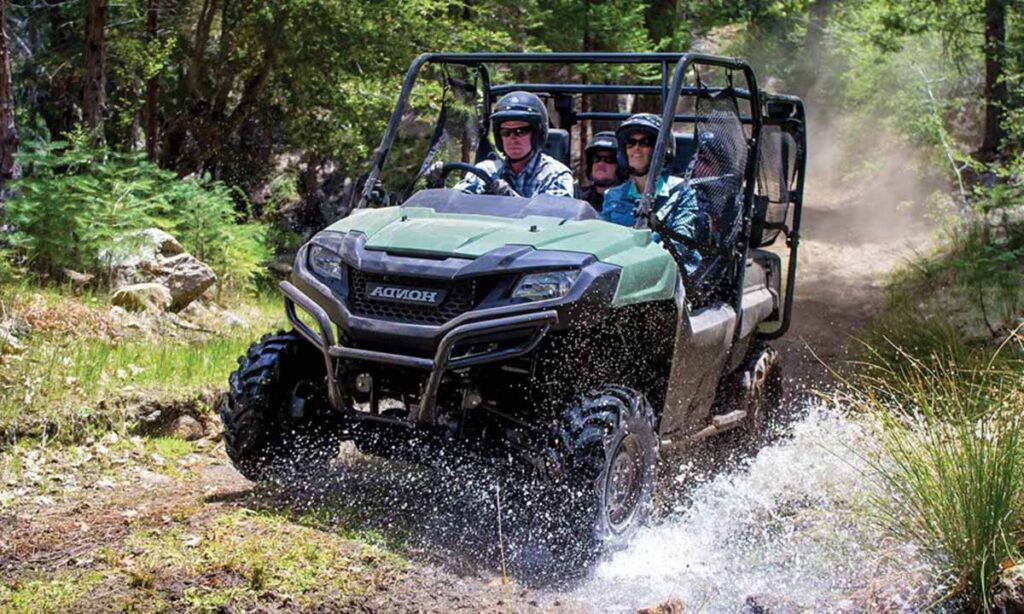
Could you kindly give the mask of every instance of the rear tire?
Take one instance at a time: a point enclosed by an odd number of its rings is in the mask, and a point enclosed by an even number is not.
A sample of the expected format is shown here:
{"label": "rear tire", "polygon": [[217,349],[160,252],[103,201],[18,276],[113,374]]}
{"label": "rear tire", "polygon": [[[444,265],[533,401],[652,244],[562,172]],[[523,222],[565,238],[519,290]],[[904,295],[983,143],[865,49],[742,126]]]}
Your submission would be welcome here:
{"label": "rear tire", "polygon": [[744,395],[741,401],[748,414],[746,428],[751,438],[762,443],[767,437],[768,428],[766,424],[771,417],[777,415],[783,400],[783,385],[781,360],[776,350],[770,346],[761,344],[753,348],[740,371],[740,385]]}
{"label": "rear tire", "polygon": [[[245,356],[239,358],[239,368],[229,376],[229,389],[221,404],[220,413],[224,428],[225,450],[237,470],[253,482],[281,476],[285,471],[304,470],[325,464],[337,454],[340,440],[336,421],[331,418],[326,388],[326,368],[322,354],[307,341],[294,332],[279,332],[264,337],[249,348]],[[301,411],[294,411],[296,398],[303,398]]]}
{"label": "rear tire", "polygon": [[578,555],[588,562],[607,550],[625,545],[640,526],[646,523],[652,511],[659,443],[654,424],[653,409],[641,393],[621,386],[607,386],[598,392],[585,395],[563,415],[551,454],[556,461],[556,486],[566,510]]}

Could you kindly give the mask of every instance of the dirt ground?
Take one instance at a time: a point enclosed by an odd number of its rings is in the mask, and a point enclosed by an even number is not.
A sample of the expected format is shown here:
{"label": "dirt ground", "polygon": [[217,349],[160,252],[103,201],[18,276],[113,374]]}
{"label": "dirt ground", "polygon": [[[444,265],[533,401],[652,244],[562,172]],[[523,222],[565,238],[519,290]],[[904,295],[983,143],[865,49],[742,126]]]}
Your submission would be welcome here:
{"label": "dirt ground", "polygon": [[[37,458],[34,479],[7,485],[17,497],[0,510],[0,607],[11,591],[35,582],[87,583],[87,589],[67,588],[67,594],[39,589],[44,610],[115,611],[127,610],[328,611],[432,612],[585,611],[585,605],[559,598],[558,590],[530,588],[528,579],[514,575],[503,581],[500,562],[517,557],[499,537],[497,506],[501,499],[490,477],[463,467],[444,474],[368,459],[350,450],[325,475],[287,488],[256,488],[232,469],[216,440],[197,444],[173,461],[115,442],[93,442],[79,450],[85,457],[109,456],[103,471],[93,471],[89,459],[69,467],[67,457]],[[919,211],[899,209],[891,197],[879,203],[877,190],[817,187],[808,188],[793,325],[788,335],[777,343],[784,357],[791,400],[829,381],[823,363],[837,366],[843,359],[850,339],[884,303],[882,276],[916,250],[925,250],[930,232]],[[364,579],[352,588],[337,592],[307,588],[301,597],[261,586],[251,561],[238,561],[196,543],[216,540],[225,517],[271,519],[278,524],[249,525],[256,539],[272,540],[301,529],[300,540],[324,540],[348,563],[340,572]],[[152,547],[139,543],[139,535],[185,535],[179,546],[162,552],[167,564],[152,563]],[[33,612],[35,605],[9,601],[8,608]],[[223,600],[201,600],[215,586]],[[365,542],[374,543],[367,562]],[[36,494],[50,481],[49,494]],[[203,553],[191,564],[190,551]]]}

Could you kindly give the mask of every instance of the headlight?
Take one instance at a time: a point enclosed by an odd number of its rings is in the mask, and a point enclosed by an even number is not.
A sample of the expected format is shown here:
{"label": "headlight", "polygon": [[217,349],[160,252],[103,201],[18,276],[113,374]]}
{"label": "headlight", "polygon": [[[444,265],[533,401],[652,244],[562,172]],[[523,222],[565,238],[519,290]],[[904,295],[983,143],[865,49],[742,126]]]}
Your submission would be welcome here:
{"label": "headlight", "polygon": [[342,263],[340,255],[323,246],[314,244],[310,249],[309,254],[309,263],[314,272],[323,277],[331,279],[341,279],[342,273]]}
{"label": "headlight", "polygon": [[529,274],[522,277],[515,287],[512,293],[512,298],[517,298],[535,301],[559,298],[564,297],[570,290],[573,284],[579,275],[579,270],[569,270]]}

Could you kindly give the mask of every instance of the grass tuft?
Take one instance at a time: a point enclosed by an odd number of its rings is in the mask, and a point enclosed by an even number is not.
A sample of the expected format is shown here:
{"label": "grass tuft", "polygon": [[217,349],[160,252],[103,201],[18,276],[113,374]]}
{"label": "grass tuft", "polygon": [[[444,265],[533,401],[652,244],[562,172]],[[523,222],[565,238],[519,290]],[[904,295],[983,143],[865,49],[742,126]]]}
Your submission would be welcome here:
{"label": "grass tuft", "polygon": [[891,346],[886,350],[902,355],[902,364],[894,368],[884,360],[864,364],[851,381],[854,391],[851,400],[855,408],[877,415],[881,420],[879,453],[870,463],[882,486],[873,503],[883,525],[896,536],[912,542],[929,554],[935,566],[953,578],[954,592],[962,592],[979,610],[990,611],[993,584],[1004,561],[1019,559],[1024,526],[1024,364],[1013,361],[959,364],[953,358],[936,356],[925,361]]}
{"label": "grass tuft", "polygon": [[74,611],[74,606],[79,603],[90,590],[102,583],[103,575],[98,572],[79,573],[67,572],[55,576],[23,581],[17,581],[9,585],[0,584],[0,612],[21,612],[37,614],[50,613],[60,613]]}

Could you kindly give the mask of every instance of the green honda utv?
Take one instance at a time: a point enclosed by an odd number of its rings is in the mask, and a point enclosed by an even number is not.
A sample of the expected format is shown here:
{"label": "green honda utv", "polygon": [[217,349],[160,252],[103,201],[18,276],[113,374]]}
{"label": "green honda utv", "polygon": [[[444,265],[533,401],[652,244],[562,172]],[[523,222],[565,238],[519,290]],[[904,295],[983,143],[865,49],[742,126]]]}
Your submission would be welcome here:
{"label": "green honda utv", "polygon": [[[567,493],[563,504],[597,546],[623,540],[649,516],[662,443],[698,441],[738,427],[756,430],[779,399],[780,363],[769,342],[785,333],[790,322],[806,158],[805,115],[800,99],[760,92],[752,69],[741,60],[689,53],[595,53],[495,54],[422,54],[410,67],[354,212],[322,230],[298,251],[290,279],[280,284],[292,331],[264,336],[241,357],[221,409],[227,455],[249,480],[274,479],[283,468],[302,472],[332,460],[344,440],[371,454],[422,463],[454,458],[507,465]],[[489,116],[497,99],[516,90],[534,93],[551,111],[543,152],[569,166],[580,159],[587,134],[614,127],[638,109],[658,112],[662,120],[648,177],[672,174],[690,183],[701,209],[698,238],[675,238],[654,213],[655,181],[648,181],[632,227],[605,222],[588,202],[569,197],[474,194],[447,187],[468,173],[494,180],[474,164],[494,156]],[[689,249],[701,253],[701,265],[693,272],[681,265]],[[696,172],[712,156],[716,174]],[[768,250],[781,233],[786,246]]]}

